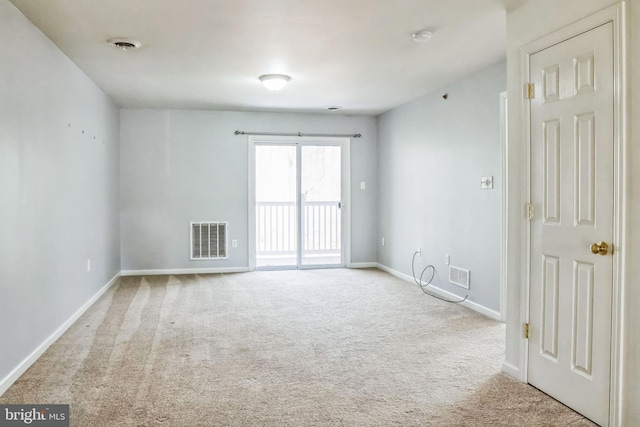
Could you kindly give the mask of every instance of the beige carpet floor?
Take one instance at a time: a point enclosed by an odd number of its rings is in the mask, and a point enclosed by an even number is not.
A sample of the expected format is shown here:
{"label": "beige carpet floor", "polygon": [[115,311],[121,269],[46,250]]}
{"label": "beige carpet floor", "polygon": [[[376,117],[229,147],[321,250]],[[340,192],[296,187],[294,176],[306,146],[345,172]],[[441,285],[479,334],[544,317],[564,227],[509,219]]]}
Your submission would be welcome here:
{"label": "beige carpet floor", "polygon": [[70,403],[72,426],[584,426],[593,426],[589,421],[530,386],[512,380],[499,372],[504,351],[504,325],[460,306],[448,304],[422,294],[418,288],[378,270],[335,270],[260,272],[242,274],[138,277],[121,279],[0,398],[0,403]]}

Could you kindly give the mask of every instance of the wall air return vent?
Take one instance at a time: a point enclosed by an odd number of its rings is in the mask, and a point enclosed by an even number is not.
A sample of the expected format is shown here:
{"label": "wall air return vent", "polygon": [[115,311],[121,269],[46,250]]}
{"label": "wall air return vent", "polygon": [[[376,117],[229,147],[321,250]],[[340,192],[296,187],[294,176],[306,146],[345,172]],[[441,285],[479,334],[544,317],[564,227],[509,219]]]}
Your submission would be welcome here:
{"label": "wall air return vent", "polygon": [[191,234],[190,244],[191,250],[191,260],[202,260],[223,259],[227,258],[227,222],[190,222]]}
{"label": "wall air return vent", "polygon": [[453,266],[449,266],[449,282],[462,287],[466,289],[470,289],[470,274],[469,270],[468,270]]}

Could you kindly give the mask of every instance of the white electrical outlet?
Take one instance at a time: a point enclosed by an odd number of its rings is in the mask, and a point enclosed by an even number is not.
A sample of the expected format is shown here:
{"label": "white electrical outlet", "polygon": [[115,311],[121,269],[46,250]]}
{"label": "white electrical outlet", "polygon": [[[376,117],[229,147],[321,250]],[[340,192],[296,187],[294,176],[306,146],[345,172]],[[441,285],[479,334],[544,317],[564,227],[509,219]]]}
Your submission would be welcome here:
{"label": "white electrical outlet", "polygon": [[417,255],[417,256],[421,256],[421,249],[419,246],[416,251]]}
{"label": "white electrical outlet", "polygon": [[89,259],[87,259],[87,272],[90,272],[91,270],[91,260]]}
{"label": "white electrical outlet", "polygon": [[232,247],[235,248],[238,246],[238,241],[235,239],[234,239],[230,242],[232,243]]}
{"label": "white electrical outlet", "polygon": [[450,264],[450,256],[451,255],[447,254],[445,256],[445,265],[449,266]]}

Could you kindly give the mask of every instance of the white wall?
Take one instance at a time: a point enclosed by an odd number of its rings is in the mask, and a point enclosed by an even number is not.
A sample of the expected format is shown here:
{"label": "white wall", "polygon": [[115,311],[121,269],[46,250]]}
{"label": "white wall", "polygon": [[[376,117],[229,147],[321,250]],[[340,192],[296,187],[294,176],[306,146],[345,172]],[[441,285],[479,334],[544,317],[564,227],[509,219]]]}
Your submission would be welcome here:
{"label": "white wall", "polygon": [[[519,48],[528,43],[615,3],[610,0],[539,0],[526,2],[507,13],[507,46],[509,105],[509,156],[510,168],[508,172],[510,185],[509,192],[510,197],[509,216],[510,223],[509,242],[508,310],[506,360],[512,374],[520,363],[521,309],[520,305],[521,291],[521,260],[520,248],[524,223],[522,214],[525,201],[521,195],[523,177],[520,158],[522,154],[521,127],[521,98],[520,63]],[[640,169],[640,149],[637,139],[640,134],[640,121],[631,119],[627,160],[630,174],[627,205],[628,223],[628,252],[626,256],[629,264],[623,273],[625,277],[624,331],[623,394],[622,426],[640,426],[640,368],[638,361],[640,347],[640,312],[637,308],[640,303],[640,264],[633,260],[640,260],[640,180],[638,176]],[[633,0],[627,2],[629,7],[629,57],[630,67],[628,95],[631,105],[631,118],[637,118],[640,110],[640,7],[640,2]]]}
{"label": "white wall", "polygon": [[[506,89],[506,64],[501,62],[468,78],[385,113],[379,117],[378,135],[379,153],[379,196],[378,261],[383,265],[404,274],[411,274],[411,258],[417,247],[422,248],[422,257],[417,258],[417,265],[434,264],[438,273],[433,283],[439,287],[459,295],[465,295],[465,290],[448,283],[448,269],[445,265],[445,254],[451,254],[451,264],[470,270],[471,284],[469,300],[494,311],[500,311],[500,212],[501,206],[500,93]],[[493,190],[480,190],[480,179],[484,176],[494,176]],[[441,98],[444,93],[448,93],[448,100]],[[385,246],[381,246],[381,238],[385,238]]]}
{"label": "white wall", "polygon": [[[0,54],[0,360],[0,392],[4,379],[119,271],[119,111],[97,86],[66,57],[7,0],[0,0],[0,40],[4,41]],[[87,258],[92,260],[92,271],[87,273]]]}
{"label": "white wall", "polygon": [[[122,270],[146,270],[216,268],[242,268],[248,266],[248,148],[247,137],[234,135],[235,130],[266,132],[342,133],[361,133],[362,137],[351,140],[352,224],[351,256],[354,263],[376,261],[376,171],[377,157],[375,117],[320,114],[293,114],[171,110],[121,110],[121,204]],[[238,239],[238,248],[230,248],[229,260],[189,261],[189,221],[217,220],[229,222],[229,240]],[[367,181],[366,190],[360,190],[360,181]]]}

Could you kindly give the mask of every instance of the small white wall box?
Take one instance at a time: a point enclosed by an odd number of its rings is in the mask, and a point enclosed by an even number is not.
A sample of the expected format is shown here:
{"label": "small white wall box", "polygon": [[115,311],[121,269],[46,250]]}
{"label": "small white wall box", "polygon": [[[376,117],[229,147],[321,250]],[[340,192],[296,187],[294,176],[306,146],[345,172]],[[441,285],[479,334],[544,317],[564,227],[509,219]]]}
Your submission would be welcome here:
{"label": "small white wall box", "polygon": [[481,180],[481,189],[492,189],[493,187],[493,176],[488,176],[486,177],[482,177]]}

